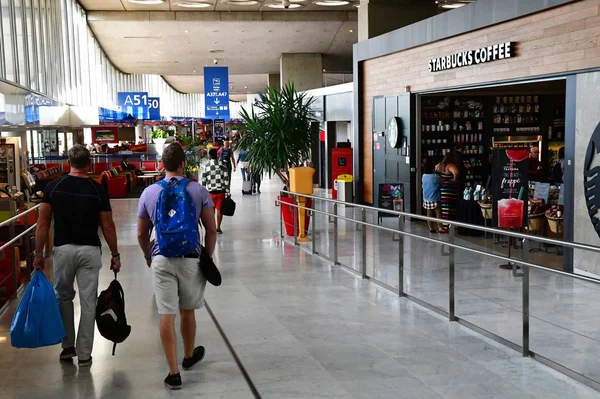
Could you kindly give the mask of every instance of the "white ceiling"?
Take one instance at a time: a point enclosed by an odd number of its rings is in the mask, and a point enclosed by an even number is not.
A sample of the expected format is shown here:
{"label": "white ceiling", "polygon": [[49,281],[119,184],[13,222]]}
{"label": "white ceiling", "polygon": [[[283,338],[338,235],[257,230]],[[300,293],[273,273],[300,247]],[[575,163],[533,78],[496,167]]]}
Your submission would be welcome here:
{"label": "white ceiling", "polygon": [[[143,10],[154,11],[191,11],[191,10],[203,12],[220,11],[282,11],[268,7],[269,4],[281,4],[281,0],[256,0],[256,5],[233,5],[225,0],[168,0],[164,3],[156,5],[148,5],[131,3],[126,0],[79,0],[80,4],[87,10],[135,11]],[[321,6],[314,4],[314,0],[290,0],[302,7],[288,10],[288,12],[297,11],[316,11],[339,10],[357,10],[354,6],[359,4],[359,0],[348,0],[349,4],[345,6]],[[212,4],[212,7],[202,8],[185,8],[177,6],[176,3],[185,2],[199,2]]]}
{"label": "white ceiling", "polygon": [[[323,68],[330,72],[351,72],[352,46],[357,40],[358,23],[356,19],[356,12],[340,12],[268,13],[269,18],[264,18],[264,14],[255,12],[234,14],[217,12],[212,13],[180,12],[151,13],[147,12],[93,12],[88,12],[88,22],[110,59],[124,72],[133,73],[159,74],[165,76],[171,85],[182,92],[203,92],[202,75],[204,66],[214,66],[214,58],[221,65],[230,67],[231,80],[235,83],[232,93],[254,93],[262,91],[268,80],[268,74],[279,73],[281,53],[319,53],[323,55]],[[215,50],[223,51],[217,54],[210,52]]]}

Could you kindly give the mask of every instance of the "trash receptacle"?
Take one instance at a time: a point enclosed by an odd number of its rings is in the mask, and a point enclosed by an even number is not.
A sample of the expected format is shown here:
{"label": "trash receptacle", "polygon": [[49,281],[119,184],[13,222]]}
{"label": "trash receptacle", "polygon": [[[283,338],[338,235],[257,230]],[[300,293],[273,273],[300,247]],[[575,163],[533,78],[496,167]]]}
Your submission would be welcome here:
{"label": "trash receptacle", "polygon": [[345,174],[346,175],[339,175],[337,178],[337,199],[340,201],[351,203],[353,202],[353,176]]}

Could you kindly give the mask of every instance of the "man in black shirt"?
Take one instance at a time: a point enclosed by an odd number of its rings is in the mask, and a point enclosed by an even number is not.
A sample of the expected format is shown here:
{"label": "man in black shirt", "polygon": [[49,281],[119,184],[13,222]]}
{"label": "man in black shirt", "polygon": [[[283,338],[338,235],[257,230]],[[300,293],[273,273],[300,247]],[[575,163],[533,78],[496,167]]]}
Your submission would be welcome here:
{"label": "man in black shirt", "polygon": [[[116,232],[107,190],[101,185],[89,178],[87,173],[90,162],[90,153],[83,145],[76,145],[69,150],[70,173],[48,184],[45,188],[42,202],[40,206],[36,234],[35,269],[44,270],[45,266],[43,250],[48,240],[50,224],[54,218],[54,283],[60,310],[66,334],[62,344],[63,350],[60,356],[60,360],[70,360],[77,355],[80,368],[91,366],[95,323],[95,313],[99,273],[102,266],[101,257],[101,244],[98,232],[99,225],[111,251],[112,256],[110,268],[117,274],[120,270],[120,258],[118,250]],[[75,296],[74,283],[76,278],[79,291],[81,314],[76,343],[75,336],[73,300]]]}

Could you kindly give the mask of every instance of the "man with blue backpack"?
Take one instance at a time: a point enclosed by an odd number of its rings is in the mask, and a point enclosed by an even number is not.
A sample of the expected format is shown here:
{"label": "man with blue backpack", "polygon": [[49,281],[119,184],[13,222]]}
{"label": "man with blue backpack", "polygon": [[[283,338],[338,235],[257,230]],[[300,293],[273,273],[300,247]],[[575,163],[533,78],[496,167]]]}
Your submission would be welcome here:
{"label": "man with blue backpack", "polygon": [[[146,262],[154,273],[155,295],[158,311],[160,315],[160,336],[169,366],[169,373],[164,382],[169,389],[180,389],[182,385],[177,359],[177,347],[174,321],[178,310],[181,318],[181,331],[184,347],[183,369],[188,370],[203,359],[205,351],[203,346],[195,347],[196,324],[195,310],[204,306],[204,292],[207,278],[199,267],[199,259],[212,257],[216,241],[216,230],[213,203],[206,189],[184,177],[186,154],[178,143],[173,143],[163,150],[162,160],[166,173],[165,178],[145,189],[140,199],[138,210],[138,242],[145,256]],[[205,231],[204,247],[200,240],[199,220],[203,224]],[[150,236],[154,227],[156,238],[151,246]]]}

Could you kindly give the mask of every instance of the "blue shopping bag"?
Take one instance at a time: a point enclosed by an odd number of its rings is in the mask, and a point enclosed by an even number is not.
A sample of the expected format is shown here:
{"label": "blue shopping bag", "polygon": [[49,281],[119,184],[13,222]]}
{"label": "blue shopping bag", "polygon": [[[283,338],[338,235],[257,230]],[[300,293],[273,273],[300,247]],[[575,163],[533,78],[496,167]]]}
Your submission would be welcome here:
{"label": "blue shopping bag", "polygon": [[59,344],[66,335],[63,324],[54,290],[52,285],[41,271],[36,271],[31,281],[25,291],[18,306],[12,322],[10,330],[11,342],[14,347],[21,348],[35,348]]}

